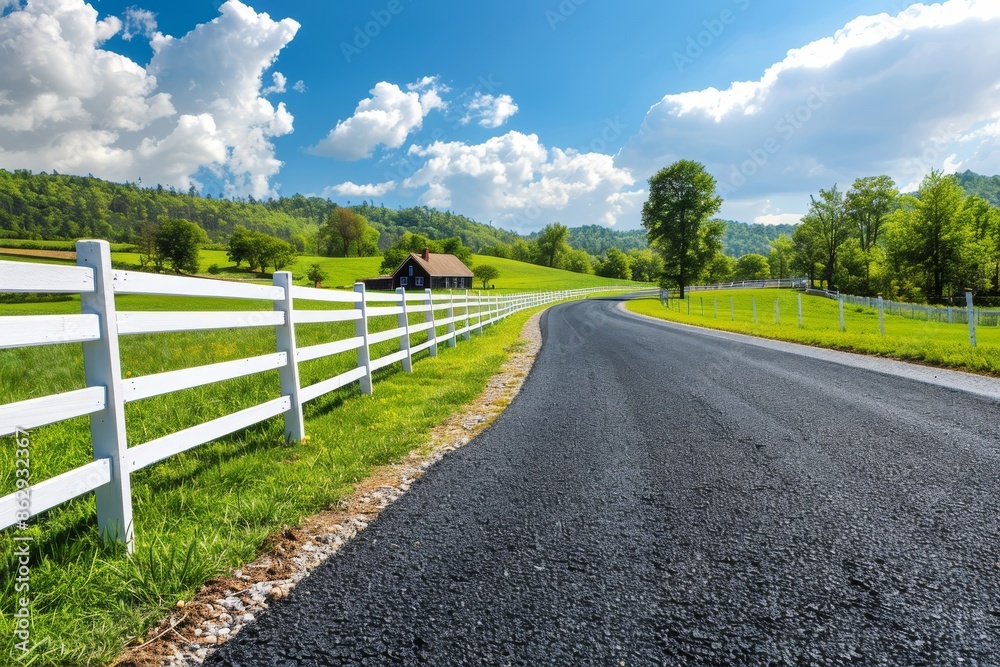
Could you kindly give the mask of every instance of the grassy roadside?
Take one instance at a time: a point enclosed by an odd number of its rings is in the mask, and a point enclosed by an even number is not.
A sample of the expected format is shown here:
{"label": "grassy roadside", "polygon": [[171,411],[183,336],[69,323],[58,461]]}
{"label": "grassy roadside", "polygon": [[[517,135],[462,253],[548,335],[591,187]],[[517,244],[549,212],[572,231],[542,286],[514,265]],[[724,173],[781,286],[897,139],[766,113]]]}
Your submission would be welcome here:
{"label": "grassy roadside", "polygon": [[[177,600],[187,598],[204,580],[253,559],[267,536],[335,503],[374,467],[398,458],[426,441],[428,431],[478,395],[514,349],[530,312],[521,312],[454,348],[441,347],[439,357],[418,356],[413,378],[391,367],[377,374],[374,396],[362,396],[353,385],[306,406],[308,441],[288,447],[283,440],[279,418],[179,456],[133,475],[137,552],[130,560],[117,548],[104,547],[97,538],[93,496],[55,508],[30,528],[31,654],[24,656],[15,647],[13,615],[17,605],[13,576],[0,582],[0,659],[11,664],[54,665],[103,665],[117,658],[122,647],[154,625]],[[170,395],[147,406],[140,402],[129,405],[130,442],[138,442],[278,396],[277,375],[269,373]],[[131,365],[122,372],[135,375],[273,351],[273,336],[252,333],[236,342],[223,331],[126,338]],[[82,382],[77,346],[7,350],[0,360],[0,383],[9,401],[74,388]],[[31,433],[32,474],[41,479],[89,460],[88,422],[82,418],[40,429]],[[16,571],[14,534],[0,533],[0,562],[6,572]],[[354,362],[334,357],[330,368],[303,366],[303,384],[325,377]],[[0,495],[13,490],[12,466],[0,465]],[[303,330],[304,344],[330,338],[330,331]],[[2,438],[0,454],[13,461],[14,438]]]}
{"label": "grassy roadside", "polygon": [[[689,294],[691,310],[688,315],[688,301],[673,300],[667,308],[655,297],[632,300],[626,306],[630,311],[666,320],[749,335],[922,363],[983,374],[1000,375],[1000,328],[980,326],[977,330],[977,348],[970,347],[967,325],[922,321],[885,313],[885,337],[879,333],[877,310],[845,304],[845,332],[839,331],[838,302],[822,297],[803,295],[803,327],[798,326],[797,293],[786,290],[736,290]],[[757,323],[753,319],[753,299],[757,305]],[[776,323],[776,300],[780,309],[780,324]]]}

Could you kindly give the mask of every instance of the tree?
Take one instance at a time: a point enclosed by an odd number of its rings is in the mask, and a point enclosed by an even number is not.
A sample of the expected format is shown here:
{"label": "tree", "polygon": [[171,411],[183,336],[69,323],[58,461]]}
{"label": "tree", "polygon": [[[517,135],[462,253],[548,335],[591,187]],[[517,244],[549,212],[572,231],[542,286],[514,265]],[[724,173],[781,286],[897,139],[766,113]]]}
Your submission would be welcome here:
{"label": "tree", "polygon": [[361,257],[373,257],[380,255],[379,246],[379,241],[381,237],[381,233],[373,227],[369,226],[363,232],[360,240],[357,244],[357,254]]}
{"label": "tree", "polygon": [[846,195],[845,206],[846,213],[857,229],[860,249],[865,259],[864,292],[870,293],[871,264],[873,260],[873,255],[881,238],[885,222],[898,205],[899,193],[892,179],[887,175],[857,179]]}
{"label": "tree", "polygon": [[273,268],[275,272],[280,270],[292,262],[295,258],[297,254],[294,246],[290,243],[275,237],[268,236],[264,241],[265,245],[266,260]]}
{"label": "tree", "polygon": [[735,281],[746,281],[763,280],[769,278],[771,274],[771,268],[767,258],[759,254],[751,253],[741,257],[736,261],[735,272]]}
{"label": "tree", "polygon": [[325,223],[320,229],[318,237],[321,252],[329,256],[350,257],[354,248],[354,254],[360,256],[360,248],[363,244],[364,238],[369,227],[368,222],[365,218],[349,208],[336,208],[328,214]]}
{"label": "tree", "polygon": [[811,204],[810,211],[802,218],[802,226],[810,228],[823,250],[823,270],[828,289],[834,289],[834,278],[837,267],[838,252],[842,244],[851,236],[854,229],[853,223],[846,213],[844,196],[835,185],[829,190],[820,190],[820,200],[810,195]]}
{"label": "tree", "polygon": [[548,225],[544,228],[536,241],[537,246],[541,257],[546,266],[555,267],[557,260],[561,254],[568,252],[570,248],[567,241],[569,234],[569,228],[562,224],[557,222]]}
{"label": "tree", "polygon": [[807,276],[810,286],[814,285],[817,273],[822,269],[824,252],[821,239],[817,235],[813,226],[802,224],[793,231],[792,239],[794,250],[791,265],[793,270]]}
{"label": "tree", "polygon": [[477,280],[482,280],[483,288],[487,289],[489,283],[499,277],[500,274],[498,269],[491,265],[485,264],[474,266],[473,270],[473,274]]}
{"label": "tree", "polygon": [[993,289],[1000,289],[1000,210],[985,199],[977,195],[969,195],[963,202],[963,212],[971,226],[974,242],[978,247],[976,251],[980,258],[984,275],[987,277]]}
{"label": "tree", "polygon": [[709,218],[717,212],[723,200],[715,193],[716,182],[698,162],[682,160],[662,170],[649,179],[649,197],[643,206],[642,219],[650,244],[663,256],[665,267],[664,277],[667,283],[677,285],[682,299],[686,287],[714,257],[717,249],[709,253],[711,247],[721,248],[722,224],[708,225]]}
{"label": "tree", "polygon": [[242,226],[237,225],[230,238],[227,254],[229,260],[235,263],[238,268],[243,261],[249,261],[252,252],[253,238],[254,233]]}
{"label": "tree", "polygon": [[643,282],[654,282],[658,280],[663,271],[664,265],[662,257],[661,257],[648,248],[640,250],[636,249],[631,250],[627,253],[632,274],[631,278],[636,281]]}
{"label": "tree", "polygon": [[292,262],[297,254],[295,246],[279,238],[238,226],[231,237],[227,254],[230,260],[235,262],[237,266],[243,261],[247,261],[250,271],[258,270],[262,271],[270,265],[277,271],[283,268]]}
{"label": "tree", "polygon": [[196,273],[199,269],[199,244],[208,241],[208,237],[202,229],[194,223],[186,220],[175,218],[168,218],[160,223],[156,239],[157,252],[168,261],[175,272]]}
{"label": "tree", "polygon": [[570,271],[583,274],[594,274],[594,263],[592,258],[587,251],[580,249],[572,249],[564,255],[562,264],[563,268]]}
{"label": "tree", "polygon": [[160,228],[159,224],[149,221],[142,226],[138,241],[139,257],[140,266],[145,269],[151,262],[156,272],[162,271],[164,262],[164,257],[160,254],[157,239]]}
{"label": "tree", "polygon": [[726,255],[719,253],[703,268],[702,279],[704,284],[713,285],[732,282],[735,275],[736,260]]}
{"label": "tree", "polygon": [[771,249],[768,260],[771,271],[771,277],[780,279],[784,279],[791,276],[791,267],[795,250],[795,245],[792,239],[788,236],[783,234],[771,242]]}
{"label": "tree", "polygon": [[630,279],[632,274],[628,256],[616,247],[612,247],[608,249],[606,259],[598,266],[598,274],[604,277],[619,279]]}
{"label": "tree", "polygon": [[533,246],[523,239],[516,239],[511,246],[511,258],[517,261],[529,263],[532,262],[535,254]]}
{"label": "tree", "polygon": [[324,280],[328,277],[325,271],[323,271],[319,263],[312,263],[309,268],[306,275],[307,279],[317,288],[321,287]]}
{"label": "tree", "polygon": [[911,273],[915,283],[920,286],[925,296],[934,299],[941,299],[949,289],[960,290],[973,286],[964,284],[967,280],[967,252],[972,236],[968,216],[963,214],[963,191],[954,177],[944,175],[939,171],[932,171],[923,181],[916,197],[910,196],[903,197],[901,208],[893,215],[887,229],[887,245],[892,263],[899,274]]}

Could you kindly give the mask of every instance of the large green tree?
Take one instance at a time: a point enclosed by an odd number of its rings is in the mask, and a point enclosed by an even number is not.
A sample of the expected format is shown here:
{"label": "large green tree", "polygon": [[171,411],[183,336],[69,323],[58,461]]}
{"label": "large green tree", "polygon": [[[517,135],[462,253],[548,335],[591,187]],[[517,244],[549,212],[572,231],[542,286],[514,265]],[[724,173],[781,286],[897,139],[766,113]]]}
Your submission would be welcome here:
{"label": "large green tree", "polygon": [[208,238],[204,231],[196,224],[186,220],[175,218],[168,218],[160,223],[156,238],[156,245],[159,256],[169,262],[174,271],[180,273],[196,273],[199,269],[199,244],[207,242]]}
{"label": "large green tree", "polygon": [[878,245],[882,235],[885,223],[891,213],[898,207],[899,192],[890,176],[883,175],[857,179],[845,197],[845,211],[857,230],[860,249],[865,263],[864,291],[870,294],[871,268],[875,253],[879,251]]}
{"label": "large green tree", "polygon": [[769,278],[771,274],[771,268],[767,258],[762,255],[755,253],[750,253],[741,257],[736,261],[735,276],[735,281],[748,281],[763,280]]}
{"label": "large green tree", "polygon": [[802,218],[802,226],[812,230],[814,241],[818,242],[823,252],[823,276],[827,284],[827,289],[834,289],[834,285],[839,251],[841,247],[854,231],[853,223],[846,213],[845,199],[836,184],[830,190],[820,190],[818,201],[814,196],[810,196],[811,204],[809,212]]}
{"label": "large green tree", "polygon": [[793,270],[808,277],[810,286],[814,285],[818,273],[823,267],[824,251],[821,238],[817,234],[813,226],[800,224],[791,235],[794,248],[791,266]]}
{"label": "large green tree", "polygon": [[791,278],[792,263],[795,251],[795,245],[791,237],[783,234],[771,242],[768,260],[771,272],[771,277],[780,279]]}
{"label": "large green tree", "polygon": [[716,182],[700,163],[689,160],[681,160],[661,170],[649,180],[649,196],[643,207],[642,220],[651,246],[662,255],[665,266],[663,278],[666,285],[677,285],[682,299],[686,285],[695,280],[720,249],[724,223],[711,223],[710,219],[720,208],[722,200],[716,193]]}
{"label": "large green tree", "polygon": [[604,277],[619,279],[631,279],[631,268],[629,259],[627,255],[616,247],[608,248],[606,259],[599,266],[597,270],[598,274]]}
{"label": "large green tree", "polygon": [[893,215],[887,230],[887,245],[892,263],[900,279],[905,279],[907,274],[928,299],[941,299],[950,291],[960,291],[967,288],[969,259],[968,250],[973,237],[969,216],[963,211],[964,193],[957,180],[938,171],[933,171],[924,178],[916,196],[904,196],[900,209]]}
{"label": "large green tree", "polygon": [[336,208],[329,213],[324,224],[320,229],[318,235],[318,243],[321,253],[329,256],[348,257],[352,255],[359,256],[377,254],[378,232],[369,226],[367,219],[350,208]]}
{"label": "large green tree", "polygon": [[556,267],[559,258],[571,249],[567,241],[569,234],[569,228],[562,224],[557,222],[548,225],[542,230],[536,241],[539,253],[545,265],[551,267]]}

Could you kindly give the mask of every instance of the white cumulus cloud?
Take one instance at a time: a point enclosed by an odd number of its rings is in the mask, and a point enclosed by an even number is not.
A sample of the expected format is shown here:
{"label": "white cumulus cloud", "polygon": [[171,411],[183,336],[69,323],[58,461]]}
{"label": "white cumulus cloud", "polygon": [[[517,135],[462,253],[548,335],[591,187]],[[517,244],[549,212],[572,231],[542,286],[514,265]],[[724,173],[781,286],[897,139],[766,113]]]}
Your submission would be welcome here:
{"label": "white cumulus cloud", "polygon": [[[155,15],[145,10],[129,9],[124,23],[114,16],[100,18],[95,8],[81,0],[33,0],[0,15],[0,43],[5,57],[0,60],[0,167],[87,173],[113,180],[160,183],[186,189],[203,168],[227,176],[226,194],[252,194],[261,198],[273,192],[270,180],[281,168],[270,139],[292,131],[292,117],[282,105],[275,108],[262,96],[262,76],[299,27],[291,19],[277,22],[235,0],[222,4],[219,17],[178,39],[156,32]],[[124,29],[129,37],[149,36],[155,53],[147,68],[103,47],[106,41]]]}
{"label": "white cumulus cloud", "polygon": [[125,13],[125,17],[124,28],[122,34],[123,39],[130,40],[138,36],[143,36],[147,38],[151,38],[156,34],[157,26],[156,15],[150,11],[135,7],[129,7]]}
{"label": "white cumulus cloud", "polygon": [[555,220],[570,225],[597,223],[613,225],[619,216],[631,213],[642,199],[643,190],[629,190],[635,181],[628,171],[616,167],[612,156],[544,147],[536,136],[513,131],[480,144],[471,145],[459,142],[436,142],[427,146],[414,146],[409,149],[409,158],[423,162],[416,171],[402,182],[403,187],[418,190],[423,204],[443,209],[453,208],[480,220],[491,220],[497,225],[524,231],[534,231]]}
{"label": "white cumulus cloud", "polygon": [[381,183],[369,184],[357,184],[349,181],[333,186],[324,189],[323,195],[327,197],[334,195],[349,197],[379,197],[384,195],[393,190],[396,186],[396,181],[389,181]]}
{"label": "white cumulus cloud", "polygon": [[323,140],[308,150],[313,154],[347,160],[357,160],[371,156],[377,147],[382,146],[393,150],[403,145],[411,133],[420,129],[426,116],[433,110],[446,108],[446,104],[440,95],[448,90],[438,83],[436,77],[427,77],[409,86],[405,93],[398,85],[383,81],[376,84],[370,92],[371,97],[360,101],[351,117],[338,123]]}
{"label": "white cumulus cloud", "polygon": [[462,120],[462,124],[467,124],[475,119],[481,127],[493,129],[500,127],[518,112],[519,108],[510,95],[504,94],[496,96],[477,92],[466,107],[466,113]]}
{"label": "white cumulus cloud", "polygon": [[932,5],[917,4],[896,15],[861,16],[831,36],[790,51],[785,59],[768,68],[758,81],[735,82],[723,91],[714,88],[667,95],[649,110],[639,131],[618,155],[618,164],[645,178],[679,158],[698,159],[717,179],[726,201],[722,215],[748,221],[761,214],[764,200],[770,199],[787,209],[800,210],[810,194],[838,182],[845,189],[857,177],[887,172],[903,187],[916,183],[932,168],[967,168],[991,174],[1000,172],[1000,136],[990,130],[1000,119],[1000,45],[1000,3],[995,0],[950,0]]}

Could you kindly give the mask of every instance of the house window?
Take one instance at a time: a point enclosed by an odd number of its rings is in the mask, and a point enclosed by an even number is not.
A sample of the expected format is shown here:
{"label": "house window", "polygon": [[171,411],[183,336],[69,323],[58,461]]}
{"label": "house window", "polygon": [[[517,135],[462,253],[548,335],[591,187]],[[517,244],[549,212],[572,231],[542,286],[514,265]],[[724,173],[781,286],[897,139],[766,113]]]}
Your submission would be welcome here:
{"label": "house window", "polygon": [[400,278],[400,287],[404,287],[408,286],[408,277],[404,276]]}
{"label": "house window", "polygon": [[411,264],[408,268],[409,268],[409,276],[413,276],[414,274],[414,268]]}
{"label": "house window", "polygon": [[423,287],[424,285],[424,278],[421,276],[416,276],[415,279],[415,286],[418,287]]}

